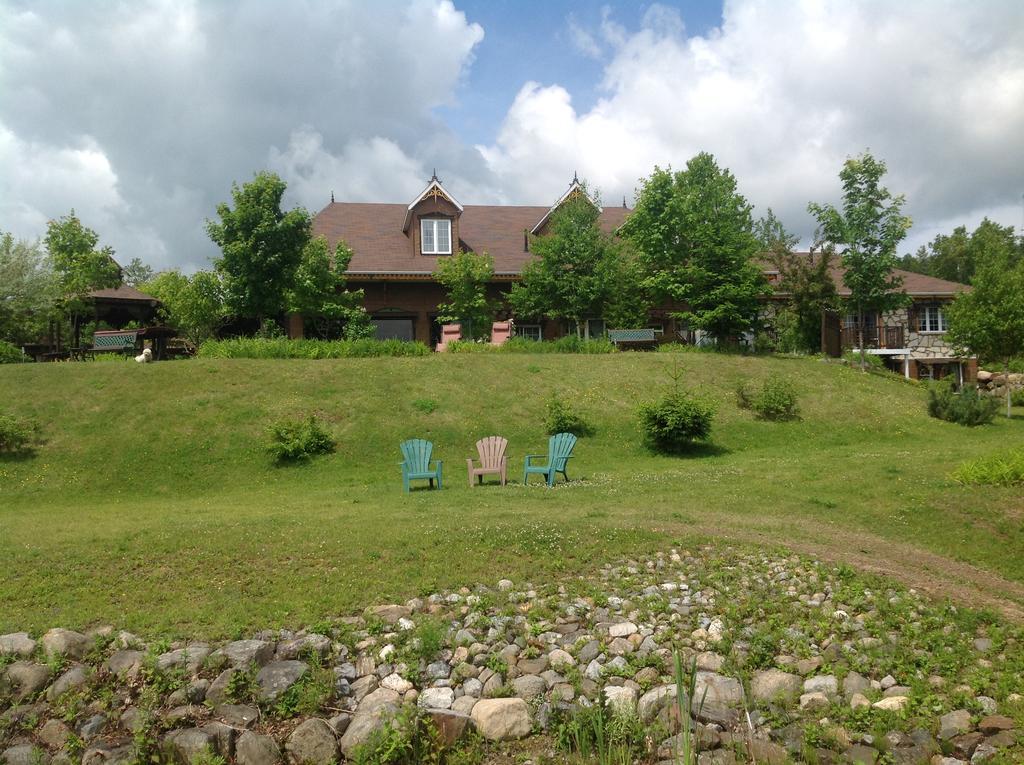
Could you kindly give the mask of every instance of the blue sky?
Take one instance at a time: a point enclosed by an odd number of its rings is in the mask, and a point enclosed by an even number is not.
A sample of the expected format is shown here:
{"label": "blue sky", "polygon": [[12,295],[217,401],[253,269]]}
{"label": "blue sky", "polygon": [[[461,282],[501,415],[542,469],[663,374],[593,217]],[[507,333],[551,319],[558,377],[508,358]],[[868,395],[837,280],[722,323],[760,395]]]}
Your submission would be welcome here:
{"label": "blue sky", "polygon": [[[504,116],[524,81],[536,81],[543,85],[559,84],[571,92],[576,111],[588,111],[603,92],[601,86],[606,60],[584,55],[572,38],[572,25],[594,33],[605,14],[632,33],[652,3],[616,2],[593,0],[530,2],[510,0],[471,0],[457,4],[469,21],[480,24],[485,29],[485,37],[475,50],[475,60],[455,94],[456,102],[453,106],[437,108],[436,113],[468,144],[492,143]],[[722,22],[722,3],[712,0],[662,1],[659,5],[677,9],[683,20],[687,35],[705,35]]]}

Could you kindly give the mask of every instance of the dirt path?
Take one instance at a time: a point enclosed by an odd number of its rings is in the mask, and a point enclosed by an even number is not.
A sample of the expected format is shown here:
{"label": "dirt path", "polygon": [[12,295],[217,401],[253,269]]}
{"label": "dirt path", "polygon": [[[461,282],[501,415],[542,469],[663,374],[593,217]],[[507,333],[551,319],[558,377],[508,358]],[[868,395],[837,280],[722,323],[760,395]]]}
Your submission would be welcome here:
{"label": "dirt path", "polygon": [[831,527],[819,529],[812,538],[810,531],[764,518],[753,521],[732,516],[722,517],[719,522],[671,527],[671,531],[690,534],[706,534],[717,541],[733,537],[739,542],[751,542],[773,547],[785,547],[835,563],[846,563],[860,570],[892,577],[905,585],[940,599],[946,598],[973,607],[989,607],[999,611],[1007,618],[1024,623],[1024,585],[968,563],[951,559],[909,544],[895,542],[872,534]]}

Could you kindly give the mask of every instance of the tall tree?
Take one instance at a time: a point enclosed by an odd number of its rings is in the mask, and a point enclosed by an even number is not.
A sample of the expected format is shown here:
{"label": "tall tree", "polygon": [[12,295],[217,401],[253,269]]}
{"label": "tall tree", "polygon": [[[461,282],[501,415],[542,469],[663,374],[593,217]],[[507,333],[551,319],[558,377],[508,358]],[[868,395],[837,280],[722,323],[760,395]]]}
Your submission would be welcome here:
{"label": "tall tree", "polygon": [[72,210],[69,215],[48,222],[44,241],[56,275],[58,288],[64,309],[70,317],[75,346],[79,345],[82,316],[88,307],[85,297],[89,291],[119,286],[122,279],[121,270],[114,258],[114,251],[110,246],[98,247],[99,237],[95,231],[84,226]]}
{"label": "tall tree", "polygon": [[893,196],[880,182],[887,165],[866,152],[858,157],[847,159],[839,175],[843,186],[842,210],[830,205],[810,203],[807,209],[817,218],[827,257],[834,251],[840,255],[844,269],[844,283],[850,291],[849,303],[858,317],[862,367],[866,369],[865,316],[870,312],[882,312],[906,305],[909,299],[902,289],[902,280],[893,273],[899,262],[896,252],[897,245],[903,240],[912,221],[901,213],[905,201],[903,195]]}
{"label": "tall tree", "polygon": [[357,339],[372,336],[373,328],[363,306],[363,290],[347,290],[345,274],[353,254],[352,250],[342,242],[338,242],[332,258],[326,238],[321,236],[312,238],[304,248],[286,297],[287,310],[315,321],[319,319],[341,322],[343,336],[347,339]]}
{"label": "tall tree", "polygon": [[796,349],[806,353],[817,352],[821,346],[821,325],[823,312],[837,309],[837,291],[830,269],[829,259],[816,244],[808,253],[798,253],[793,250],[799,238],[787,231],[770,208],[765,216],[755,224],[755,232],[764,256],[779,272],[778,291],[788,296]]}
{"label": "tall tree", "polygon": [[620,231],[637,247],[645,273],[644,285],[657,299],[681,303],[685,308],[674,314],[693,328],[707,332],[719,343],[730,342],[755,328],[762,298],[771,292],[755,259],[760,246],[754,234],[750,203],[738,192],[736,178],[726,169],[719,168],[712,154],[700,153],[688,162],[685,169],[676,173],[658,168],[642,182],[636,207]]}
{"label": "tall tree", "polygon": [[151,280],[154,276],[154,272],[153,268],[146,264],[139,258],[135,257],[129,263],[122,268],[122,275],[123,283],[133,287],[137,287],[141,284]]}
{"label": "tall tree", "polygon": [[949,235],[939,234],[926,246],[920,247],[915,256],[905,255],[901,260],[902,268],[948,280],[969,284],[975,272],[977,264],[987,258],[1005,254],[1013,264],[1024,257],[1024,240],[1017,236],[1013,226],[1003,226],[985,217],[973,232],[969,233],[966,226],[959,226]]}
{"label": "tall tree", "polygon": [[233,208],[223,202],[216,208],[221,221],[207,220],[207,233],[221,249],[222,255],[216,262],[216,268],[223,276],[228,308],[238,315],[258,318],[262,322],[277,316],[285,310],[288,290],[291,286],[304,249],[311,238],[311,219],[306,209],[298,208],[286,212],[281,209],[281,201],[287,185],[274,173],[262,172],[255,175],[253,180],[242,185],[232,184]]}
{"label": "tall tree", "polygon": [[52,317],[57,295],[57,288],[51,262],[40,241],[16,240],[11,233],[1,233],[0,238],[0,339],[19,344],[37,341],[46,332],[48,321]]}
{"label": "tall tree", "polygon": [[645,297],[627,280],[632,268],[630,256],[622,242],[601,230],[599,223],[600,210],[585,192],[565,201],[551,217],[549,233],[532,239],[530,248],[536,257],[523,270],[522,281],[512,286],[508,299],[515,315],[522,317],[564,319],[575,323],[578,335],[582,335],[584,319],[603,318],[616,323],[646,318],[647,308]]}
{"label": "tall tree", "polygon": [[140,289],[162,301],[160,311],[162,320],[179,331],[187,339],[196,346],[213,337],[226,319],[223,284],[219,274],[213,271],[199,271],[189,277],[176,270],[158,273],[149,281],[139,285]]}
{"label": "tall tree", "polygon": [[493,277],[494,269],[493,258],[485,253],[460,252],[451,257],[442,259],[435,274],[436,278],[446,290],[448,299],[438,307],[440,312],[439,319],[444,322],[461,322],[463,333],[475,339],[488,336],[498,306],[487,297],[487,287]]}
{"label": "tall tree", "polygon": [[[1009,373],[1009,362],[1016,356],[1024,354],[1024,261],[1015,259],[1012,254],[1002,251],[994,254],[978,263],[971,290],[960,294],[946,310],[949,327],[946,338],[959,353],[971,352],[984,361],[1001,363],[1005,372]],[[1007,417],[1011,416],[1011,390],[1007,383]]]}

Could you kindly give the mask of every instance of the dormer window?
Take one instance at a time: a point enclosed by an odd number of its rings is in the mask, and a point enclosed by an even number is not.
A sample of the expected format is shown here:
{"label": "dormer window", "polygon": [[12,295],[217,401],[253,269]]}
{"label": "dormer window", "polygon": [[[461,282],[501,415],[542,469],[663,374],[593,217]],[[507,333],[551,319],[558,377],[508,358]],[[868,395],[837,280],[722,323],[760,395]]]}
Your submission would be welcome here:
{"label": "dormer window", "polygon": [[452,254],[451,237],[451,220],[442,218],[426,218],[421,220],[421,253],[428,255],[448,255]]}

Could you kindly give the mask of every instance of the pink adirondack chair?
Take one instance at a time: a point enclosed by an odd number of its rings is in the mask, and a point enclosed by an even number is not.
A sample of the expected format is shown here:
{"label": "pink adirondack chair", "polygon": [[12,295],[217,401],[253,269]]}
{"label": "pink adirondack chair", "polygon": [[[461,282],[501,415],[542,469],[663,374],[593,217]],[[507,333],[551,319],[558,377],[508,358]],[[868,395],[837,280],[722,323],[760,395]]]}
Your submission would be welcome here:
{"label": "pink adirondack chair", "polygon": [[507,483],[507,459],[505,452],[507,445],[507,440],[498,436],[490,436],[480,440],[476,443],[481,467],[475,467],[473,458],[467,459],[469,485],[472,489],[475,476],[482,485],[484,475],[491,474],[499,475],[502,487]]}
{"label": "pink adirondack chair", "polygon": [[443,324],[441,339],[436,348],[436,352],[444,352],[449,343],[461,340],[461,323]]}
{"label": "pink adirondack chair", "polygon": [[490,344],[498,346],[503,344],[512,336],[512,321],[505,321],[501,322],[497,321],[492,324],[492,331]]}

